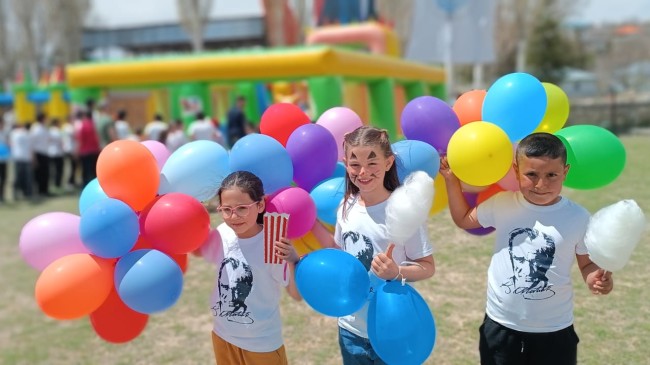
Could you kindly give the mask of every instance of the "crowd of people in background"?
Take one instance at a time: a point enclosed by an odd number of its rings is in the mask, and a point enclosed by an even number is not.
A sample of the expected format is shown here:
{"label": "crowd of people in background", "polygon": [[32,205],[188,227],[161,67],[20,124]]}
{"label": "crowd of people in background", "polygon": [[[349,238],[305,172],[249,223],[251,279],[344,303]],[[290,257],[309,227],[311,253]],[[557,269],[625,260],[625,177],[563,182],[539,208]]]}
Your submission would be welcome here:
{"label": "crowd of people in background", "polygon": [[[207,116],[202,111],[196,114],[193,122],[187,125],[181,120],[165,121],[162,115],[156,114],[152,120],[141,127],[129,122],[127,110],[119,110],[112,115],[108,113],[107,104],[103,103],[96,104],[93,100],[87,100],[85,108],[77,110],[65,123],[55,118],[50,118],[43,112],[38,113],[34,122],[17,123],[0,116],[0,205],[6,201],[34,200],[79,191],[96,177],[96,163],[102,149],[113,141],[126,139],[137,141],[154,140],[164,144],[172,153],[188,142],[198,140],[210,140],[220,144],[225,148],[231,148],[234,143],[248,133],[256,132],[255,128],[246,118],[244,113],[245,99],[239,96],[232,108],[228,111],[226,125],[222,127],[218,120]],[[9,169],[13,164],[13,174],[9,174]],[[12,193],[8,194],[6,188],[10,186]],[[13,175],[12,181],[7,180]]]}

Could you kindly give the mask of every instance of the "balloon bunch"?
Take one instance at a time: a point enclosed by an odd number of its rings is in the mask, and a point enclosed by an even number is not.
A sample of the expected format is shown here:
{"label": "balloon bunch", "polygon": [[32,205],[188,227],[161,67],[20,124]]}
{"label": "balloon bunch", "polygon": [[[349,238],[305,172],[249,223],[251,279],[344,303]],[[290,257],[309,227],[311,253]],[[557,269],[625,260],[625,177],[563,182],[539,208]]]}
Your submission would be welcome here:
{"label": "balloon bunch", "polygon": [[[96,168],[98,177],[83,189],[79,202],[80,216],[63,212],[52,212],[35,217],[23,227],[19,242],[21,253],[26,262],[41,272],[36,283],[35,298],[42,311],[50,317],[61,320],[74,319],[88,316],[95,332],[107,342],[122,343],[134,339],[144,330],[150,314],[163,311],[174,305],[181,295],[188,253],[200,247],[208,237],[210,230],[210,216],[200,201],[211,198],[228,170],[226,150],[214,142],[202,141],[191,142],[172,154],[160,142],[148,141],[142,143],[121,139],[106,146],[99,156]],[[194,174],[200,175],[200,181],[193,180]]]}
{"label": "balloon bunch", "polygon": [[[544,132],[556,134],[567,146],[568,162],[571,166],[564,186],[579,189],[595,189],[609,184],[619,176],[625,164],[625,150],[619,139],[605,128],[591,125],[564,126],[569,116],[569,99],[562,89],[553,84],[541,82],[533,76],[525,73],[513,73],[502,76],[486,90],[472,90],[461,95],[452,107],[459,119],[460,126],[451,136],[445,145],[449,165],[462,182],[469,202],[475,204],[502,190],[518,191],[518,185],[513,167],[514,152],[518,141],[533,132]],[[485,228],[469,233],[480,234],[490,233]]]}

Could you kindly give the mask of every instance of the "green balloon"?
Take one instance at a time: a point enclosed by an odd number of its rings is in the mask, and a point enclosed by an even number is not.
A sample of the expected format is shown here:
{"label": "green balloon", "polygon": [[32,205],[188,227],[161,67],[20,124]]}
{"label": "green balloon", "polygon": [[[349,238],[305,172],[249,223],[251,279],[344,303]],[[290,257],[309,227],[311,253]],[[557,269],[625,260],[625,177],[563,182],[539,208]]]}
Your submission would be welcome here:
{"label": "green balloon", "polygon": [[564,185],[571,188],[580,189],[594,189],[602,187],[612,182],[620,175],[624,168],[626,160],[626,151],[618,137],[606,129],[595,125],[576,125],[561,129],[555,133],[563,142],[567,149],[567,163],[571,165]]}

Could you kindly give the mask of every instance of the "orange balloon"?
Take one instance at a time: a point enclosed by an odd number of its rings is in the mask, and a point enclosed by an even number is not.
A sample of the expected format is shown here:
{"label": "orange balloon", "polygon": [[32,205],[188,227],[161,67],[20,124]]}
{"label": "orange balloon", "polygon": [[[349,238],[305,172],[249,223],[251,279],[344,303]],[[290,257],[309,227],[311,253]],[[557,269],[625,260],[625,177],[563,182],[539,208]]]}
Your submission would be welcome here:
{"label": "orange balloon", "polygon": [[160,174],[156,160],[152,153],[143,145],[137,141],[127,140],[119,140],[111,143],[104,148],[100,154],[97,163],[97,178],[101,187],[109,197],[121,200],[136,211],[140,211],[152,200],[156,197],[159,188]]}
{"label": "orange balloon", "polygon": [[457,114],[461,126],[471,122],[480,121],[482,120],[482,110],[483,102],[487,92],[486,90],[473,90],[464,93],[458,98],[454,104],[453,109]]}
{"label": "orange balloon", "polygon": [[96,333],[103,339],[108,342],[115,343],[124,343],[132,340],[142,333],[146,326],[149,316],[145,314],[137,312],[128,307],[120,298],[116,291],[112,290],[108,297],[100,307],[89,316],[91,324]]}
{"label": "orange balloon", "polygon": [[35,298],[40,308],[46,315],[60,320],[80,318],[91,313],[101,306],[114,286],[113,281],[114,269],[113,260],[104,259],[88,254],[75,254],[62,257],[47,266],[41,273],[36,283],[35,290]]}
{"label": "orange balloon", "polygon": [[481,204],[483,202],[497,193],[501,192],[506,190],[499,185],[495,183],[495,184],[491,185],[486,189],[478,193],[476,204],[477,206]]}

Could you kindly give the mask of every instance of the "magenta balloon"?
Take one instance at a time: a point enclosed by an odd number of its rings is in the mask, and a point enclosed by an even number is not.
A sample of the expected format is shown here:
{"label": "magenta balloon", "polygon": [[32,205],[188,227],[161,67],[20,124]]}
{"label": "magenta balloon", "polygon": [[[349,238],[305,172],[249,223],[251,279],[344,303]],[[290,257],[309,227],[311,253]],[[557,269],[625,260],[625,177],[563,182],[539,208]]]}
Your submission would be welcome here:
{"label": "magenta balloon", "polygon": [[164,144],[158,141],[152,140],[147,140],[140,142],[154,155],[158,167],[160,171],[169,157],[170,157],[171,153]]}
{"label": "magenta balloon", "polygon": [[361,118],[353,111],[351,109],[343,107],[335,107],[327,110],[319,117],[316,123],[326,128],[333,136],[335,140],[337,148],[337,160],[341,161],[344,156],[343,145],[344,135],[355,130],[363,125]]}
{"label": "magenta balloon", "polygon": [[316,205],[307,191],[297,187],[292,187],[281,190],[270,197],[267,202],[266,211],[271,212],[285,213],[289,214],[289,218],[287,232],[287,238],[292,239],[301,237],[311,230],[316,220]]}
{"label": "magenta balloon", "polygon": [[286,149],[291,159],[293,166],[293,179],[296,184],[307,191],[309,191],[320,182],[330,177],[333,173],[336,167],[337,159],[337,149],[335,140],[331,133],[323,126],[316,124],[306,124],[297,128],[290,136],[286,145]]}
{"label": "magenta balloon", "polygon": [[41,271],[51,263],[64,256],[79,253],[91,253],[82,242],[79,229],[80,221],[80,217],[76,215],[64,212],[50,212],[38,216],[30,220],[22,229],[19,240],[19,246],[21,255],[28,264],[38,270]]}
{"label": "magenta balloon", "polygon": [[448,143],[455,131],[460,128],[460,123],[456,114],[448,104],[437,98],[430,96],[421,96],[410,101],[403,110],[401,116],[401,125],[404,136],[408,139],[422,141],[427,143],[434,147],[438,152],[442,154],[446,153]]}

